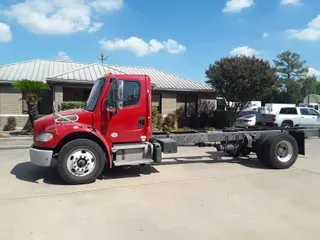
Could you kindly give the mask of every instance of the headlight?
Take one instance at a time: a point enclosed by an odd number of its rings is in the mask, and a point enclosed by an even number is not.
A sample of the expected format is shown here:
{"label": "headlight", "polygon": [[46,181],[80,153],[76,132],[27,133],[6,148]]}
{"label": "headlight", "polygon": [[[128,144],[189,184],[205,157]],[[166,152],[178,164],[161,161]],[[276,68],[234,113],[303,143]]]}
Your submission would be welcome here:
{"label": "headlight", "polygon": [[39,134],[36,138],[36,140],[42,142],[46,142],[50,141],[53,137],[54,135],[51,133],[43,133]]}

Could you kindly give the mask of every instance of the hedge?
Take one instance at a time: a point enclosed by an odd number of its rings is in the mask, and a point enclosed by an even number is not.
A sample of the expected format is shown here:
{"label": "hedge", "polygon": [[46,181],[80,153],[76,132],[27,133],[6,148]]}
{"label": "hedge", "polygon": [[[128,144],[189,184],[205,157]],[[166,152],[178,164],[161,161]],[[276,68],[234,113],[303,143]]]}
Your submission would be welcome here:
{"label": "hedge", "polygon": [[65,110],[75,109],[79,109],[84,107],[84,102],[78,101],[65,101],[67,102],[62,102],[60,108],[60,110],[64,111]]}
{"label": "hedge", "polygon": [[152,107],[152,120],[153,130],[160,131],[165,131],[199,129],[222,129],[229,126],[226,124],[228,123],[227,118],[227,111],[215,110],[208,112],[204,112],[199,115],[195,114],[185,118],[183,111],[178,111],[175,113],[168,114],[168,116],[164,118],[158,112],[157,107]]}

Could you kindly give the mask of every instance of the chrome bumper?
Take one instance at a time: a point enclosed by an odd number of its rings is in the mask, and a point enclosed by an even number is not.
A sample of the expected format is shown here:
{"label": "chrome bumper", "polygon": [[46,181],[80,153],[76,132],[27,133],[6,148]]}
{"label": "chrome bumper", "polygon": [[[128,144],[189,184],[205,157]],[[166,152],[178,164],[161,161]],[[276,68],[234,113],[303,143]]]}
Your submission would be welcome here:
{"label": "chrome bumper", "polygon": [[52,150],[47,150],[37,149],[33,147],[32,146],[29,150],[30,158],[32,163],[39,166],[47,167],[51,166],[51,164],[53,152]]}

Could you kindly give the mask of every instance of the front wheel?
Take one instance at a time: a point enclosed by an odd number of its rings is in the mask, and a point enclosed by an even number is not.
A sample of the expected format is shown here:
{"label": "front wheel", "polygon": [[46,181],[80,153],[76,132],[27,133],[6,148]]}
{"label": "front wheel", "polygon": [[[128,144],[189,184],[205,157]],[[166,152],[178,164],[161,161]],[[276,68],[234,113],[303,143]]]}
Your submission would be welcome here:
{"label": "front wheel", "polygon": [[102,148],[96,143],[88,139],[76,139],[66,144],[61,150],[58,155],[57,168],[60,175],[65,182],[69,184],[84,184],[93,182],[99,177],[103,170],[105,166],[106,161],[106,157],[104,152]]}

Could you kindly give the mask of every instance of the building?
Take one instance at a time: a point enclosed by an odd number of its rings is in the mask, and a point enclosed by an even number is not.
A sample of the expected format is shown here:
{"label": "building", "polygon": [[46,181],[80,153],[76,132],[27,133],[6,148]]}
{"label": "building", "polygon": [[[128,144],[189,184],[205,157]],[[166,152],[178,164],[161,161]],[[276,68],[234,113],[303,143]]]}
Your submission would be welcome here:
{"label": "building", "polygon": [[176,109],[183,108],[187,116],[194,112],[207,111],[208,108],[212,109],[216,109],[216,97],[212,88],[205,84],[200,83],[172,74],[152,68],[144,67],[114,66],[97,63],[92,63],[94,64],[48,60],[32,60],[0,66],[0,128],[4,126],[9,116],[13,116],[17,119],[19,127],[23,126],[28,118],[26,104],[21,99],[21,94],[12,88],[12,82],[16,80],[25,79],[47,82],[50,86],[51,90],[42,93],[41,100],[39,103],[39,113],[43,115],[52,113],[53,103],[59,104],[64,101],[85,101],[95,80],[109,73],[118,74],[143,74],[148,75],[151,79],[153,87],[152,98],[152,104],[158,107],[159,112],[164,116],[175,111]]}

